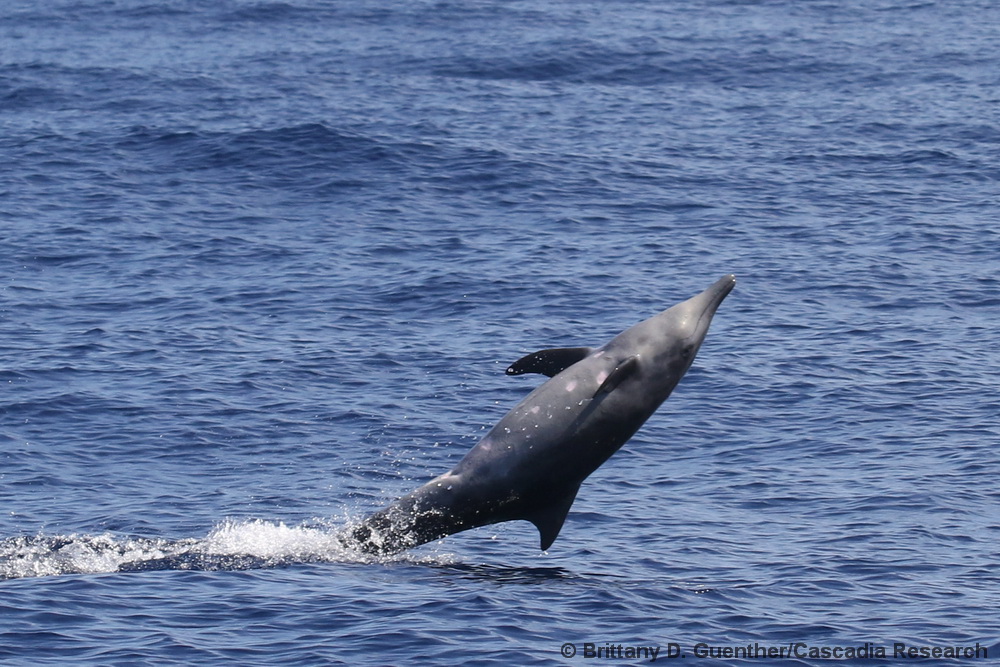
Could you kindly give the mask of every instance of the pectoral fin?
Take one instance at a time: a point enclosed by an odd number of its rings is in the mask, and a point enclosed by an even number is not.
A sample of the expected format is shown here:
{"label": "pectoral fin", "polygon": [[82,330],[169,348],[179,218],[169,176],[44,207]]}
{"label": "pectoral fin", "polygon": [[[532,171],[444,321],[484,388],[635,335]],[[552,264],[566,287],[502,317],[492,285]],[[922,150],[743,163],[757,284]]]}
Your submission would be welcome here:
{"label": "pectoral fin", "polygon": [[516,361],[506,369],[506,375],[518,375],[528,373],[540,373],[552,377],[591,354],[594,349],[587,347],[578,347],[574,348],[557,348],[541,350],[527,355]]}
{"label": "pectoral fin", "polygon": [[558,497],[552,502],[538,509],[525,517],[535,525],[540,535],[540,548],[544,551],[550,547],[558,535],[563,525],[569,510],[574,501],[580,486],[575,485],[562,495]]}
{"label": "pectoral fin", "polygon": [[595,392],[595,396],[605,393],[610,393],[623,381],[634,374],[638,369],[638,356],[632,356],[625,360],[614,369]]}

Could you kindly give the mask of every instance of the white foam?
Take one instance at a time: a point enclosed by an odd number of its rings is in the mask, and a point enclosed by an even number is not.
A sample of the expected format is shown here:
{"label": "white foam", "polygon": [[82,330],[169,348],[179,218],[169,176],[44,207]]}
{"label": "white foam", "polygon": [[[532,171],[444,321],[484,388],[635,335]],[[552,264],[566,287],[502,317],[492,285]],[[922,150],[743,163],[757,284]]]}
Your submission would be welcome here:
{"label": "white foam", "polygon": [[0,541],[0,579],[55,575],[71,573],[81,574],[115,572],[122,563],[168,557],[173,552],[184,549],[193,541],[171,542],[160,539],[142,539],[122,538],[107,533],[99,535],[40,536],[14,538]]}
{"label": "white foam", "polygon": [[212,529],[205,537],[174,540],[117,536],[113,534],[21,537],[0,540],[0,580],[6,579],[71,574],[113,573],[121,570],[198,569],[228,570],[316,562],[372,562],[397,560],[441,562],[446,556],[435,554],[415,558],[408,556],[376,557],[346,548],[338,537],[353,523],[349,520],[337,526],[318,521],[311,525],[289,526],[284,523],[253,519],[241,520],[227,519]]}
{"label": "white foam", "polygon": [[210,532],[197,548],[199,552],[207,554],[256,556],[263,559],[286,560],[338,559],[351,553],[340,544],[335,531],[310,527],[290,527],[282,522],[273,523],[261,520],[249,520],[243,521],[227,520]]}

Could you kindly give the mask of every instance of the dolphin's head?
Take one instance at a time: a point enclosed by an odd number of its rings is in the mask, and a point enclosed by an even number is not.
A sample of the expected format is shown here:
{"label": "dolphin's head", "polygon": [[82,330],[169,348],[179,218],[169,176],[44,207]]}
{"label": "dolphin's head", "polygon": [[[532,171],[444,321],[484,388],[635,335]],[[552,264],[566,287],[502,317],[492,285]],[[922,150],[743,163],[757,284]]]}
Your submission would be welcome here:
{"label": "dolphin's head", "polygon": [[605,347],[609,351],[614,347],[619,355],[634,355],[638,357],[640,374],[647,389],[662,401],[673,389],[692,363],[705,337],[714,314],[721,303],[735,285],[735,276],[730,274],[723,277],[703,292],[660,313],[621,333]]}

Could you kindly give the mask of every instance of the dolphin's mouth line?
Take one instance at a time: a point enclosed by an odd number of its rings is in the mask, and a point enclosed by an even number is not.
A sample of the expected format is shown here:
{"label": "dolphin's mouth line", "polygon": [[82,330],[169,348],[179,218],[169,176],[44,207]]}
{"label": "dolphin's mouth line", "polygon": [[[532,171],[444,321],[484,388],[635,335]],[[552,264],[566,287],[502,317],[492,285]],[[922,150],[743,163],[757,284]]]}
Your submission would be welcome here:
{"label": "dolphin's mouth line", "polygon": [[[715,289],[710,303],[708,307],[704,308],[699,316],[694,332],[689,336],[684,339],[685,343],[693,339],[703,335],[715,313],[725,299],[734,288],[736,283],[736,278],[732,273],[720,279],[711,289]],[[706,316],[710,322],[705,323]]]}

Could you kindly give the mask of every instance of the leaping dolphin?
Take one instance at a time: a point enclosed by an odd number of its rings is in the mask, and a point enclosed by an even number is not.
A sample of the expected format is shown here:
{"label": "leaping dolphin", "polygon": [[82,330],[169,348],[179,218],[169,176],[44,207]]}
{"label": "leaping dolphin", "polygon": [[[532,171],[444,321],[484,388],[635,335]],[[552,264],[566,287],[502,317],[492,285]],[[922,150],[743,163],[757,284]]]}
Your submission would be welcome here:
{"label": "leaping dolphin", "polygon": [[392,554],[471,528],[512,520],[529,520],[539,529],[541,550],[547,550],[558,535],[582,482],[628,441],[671,393],[691,364],[706,335],[714,313],[736,283],[734,275],[727,275],[699,294],[623,331],[601,348],[584,347],[547,349],[524,356],[505,370],[508,375],[539,373],[551,377],[507,413],[455,467],[367,518],[341,538],[347,546],[372,554]]}

